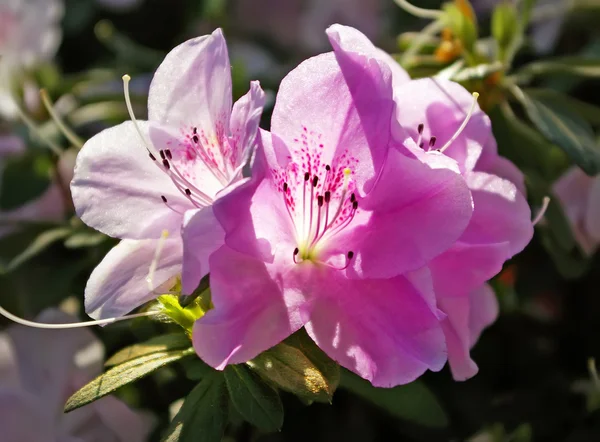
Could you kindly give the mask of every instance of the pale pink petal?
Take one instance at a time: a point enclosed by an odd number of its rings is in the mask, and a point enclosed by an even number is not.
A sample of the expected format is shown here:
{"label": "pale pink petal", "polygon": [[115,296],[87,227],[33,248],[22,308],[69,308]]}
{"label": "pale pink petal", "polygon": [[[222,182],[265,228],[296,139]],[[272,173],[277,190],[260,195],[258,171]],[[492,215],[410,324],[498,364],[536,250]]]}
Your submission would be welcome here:
{"label": "pale pink petal", "polygon": [[226,43],[221,29],[217,29],[212,34],[188,40],[175,48],[167,55],[155,74],[151,84],[148,100],[148,108],[149,120],[159,122],[165,125],[184,128],[196,127],[209,137],[228,132],[232,103],[231,68]]}
{"label": "pale pink petal", "polygon": [[595,177],[590,188],[589,193],[588,206],[586,211],[583,225],[584,225],[589,236],[595,241],[600,241],[600,177]]}
{"label": "pale pink petal", "polygon": [[[65,393],[69,388],[70,380],[74,367],[74,357],[76,352],[84,348],[96,340],[90,330],[83,329],[75,330],[41,330],[24,326],[18,325],[10,328],[8,332],[13,341],[23,388],[37,396],[39,401],[45,409],[53,410],[58,409],[64,405]],[[51,309],[43,312],[36,318],[36,322],[49,323],[62,323],[75,322],[74,318],[60,311]]]}
{"label": "pale pink petal", "polygon": [[159,289],[166,283],[181,272],[182,250],[182,244],[180,238],[174,237],[165,240],[159,255],[152,281],[148,282],[151,264],[155,257],[160,240],[123,240],[109,252],[91,274],[85,289],[85,305],[86,313],[95,319],[101,319],[122,316],[137,307],[155,298],[161,293]]}
{"label": "pale pink petal", "polygon": [[182,274],[181,281],[183,294],[191,294],[197,287],[200,281],[209,271],[209,256],[224,244],[224,232],[221,226],[215,217],[212,206],[205,208],[186,212],[184,219],[184,226],[182,230],[183,254]]}
{"label": "pale pink petal", "polygon": [[50,441],[54,442],[57,435],[56,429],[54,423],[54,409],[47,409],[47,406],[39,401],[39,397],[34,393],[29,393],[25,391],[0,387],[0,426],[2,433],[2,440],[6,442],[46,442]]}
{"label": "pale pink petal", "polygon": [[[340,364],[380,387],[390,387],[411,382],[429,369],[436,371],[442,368],[446,360],[446,349],[443,333],[438,320],[438,312],[425,300],[423,295],[405,275],[383,280],[352,280],[345,278],[341,271],[319,272],[323,276],[314,283],[314,290],[320,291],[312,300],[311,320],[306,325],[306,329],[319,347]],[[424,295],[431,298],[433,293]]]}
{"label": "pale pink petal", "polygon": [[396,150],[391,150],[379,181],[369,196],[359,202],[359,206],[367,210],[374,210],[369,223],[340,235],[339,243],[347,243],[349,249],[355,252],[354,268],[360,277],[379,278],[388,278],[422,267],[430,260],[451,246],[460,236],[468,224],[472,213],[471,195],[463,178],[453,170],[442,168],[434,169],[416,159],[407,157]]}
{"label": "pale pink petal", "polygon": [[[173,236],[178,234],[184,210],[195,208],[175,186],[159,162],[151,159],[144,143],[135,129],[132,122],[125,122],[120,125],[103,131],[93,137],[84,145],[77,158],[71,189],[76,212],[85,223],[104,233],[114,237],[132,239],[159,238],[166,228]],[[148,134],[151,125],[146,122],[138,122],[148,142],[150,138]],[[166,198],[170,207],[163,203],[161,196]]]}
{"label": "pale pink petal", "polygon": [[14,135],[4,135],[0,137],[0,158],[5,158],[10,156],[17,155],[21,154],[25,152],[25,144],[22,138],[18,136]]}
{"label": "pale pink petal", "polygon": [[235,159],[234,164],[237,166],[243,165],[250,155],[256,140],[260,121],[265,101],[265,95],[258,81],[252,81],[249,92],[238,100],[233,106],[230,123],[232,149],[235,151]]}
{"label": "pale pink petal", "polygon": [[151,416],[144,413],[136,412],[128,407],[125,403],[112,396],[108,396],[90,405],[99,417],[105,433],[109,429],[120,441],[135,442],[142,442],[147,441],[153,426],[153,420]]}
{"label": "pale pink petal", "polygon": [[[418,139],[418,126],[423,123],[422,141],[424,148],[428,148],[432,136],[437,137],[433,148],[442,148],[453,136],[465,119],[474,99],[470,93],[460,85],[452,81],[436,78],[427,78],[407,82],[394,90],[395,98],[398,104],[397,111],[397,118],[401,126],[416,140]],[[458,161],[462,173],[473,169],[488,139],[492,136],[490,118],[476,105],[469,122],[461,134],[443,153]]]}
{"label": "pale pink petal", "polygon": [[436,291],[442,293],[446,296],[462,296],[466,293],[477,288],[500,272],[504,263],[510,255],[509,242],[478,244],[470,244],[458,241],[449,249],[431,261],[429,265],[435,282]]}
{"label": "pale pink petal", "polygon": [[234,251],[225,246],[212,255],[210,259],[211,294],[214,307],[195,323],[193,334],[194,347],[199,356],[208,364],[218,369],[223,369],[225,365],[245,362],[278,343],[302,327],[306,320],[304,297],[295,283],[295,275],[296,269],[290,259],[289,272],[285,279],[277,277],[279,270],[273,266]]}
{"label": "pale pink petal", "polygon": [[454,379],[460,381],[465,380],[475,375],[478,371],[478,367],[470,356],[470,350],[476,343],[483,330],[496,320],[499,310],[497,298],[492,288],[488,284],[484,284],[470,292],[467,296],[453,297],[440,297],[438,306],[449,316],[442,324],[448,345],[448,359]]}
{"label": "pale pink petal", "polygon": [[473,244],[480,244],[509,242],[509,255],[505,258],[507,259],[520,252],[529,242],[533,235],[533,226],[531,222],[531,211],[524,196],[520,193],[512,182],[483,172],[471,172],[465,177],[473,196],[474,212],[468,227],[459,240]]}
{"label": "pale pink petal", "polygon": [[250,255],[267,262],[273,262],[274,257],[278,250],[286,249],[292,252],[295,246],[295,239],[293,225],[284,203],[282,195],[275,187],[273,181],[264,175],[271,173],[266,169],[265,153],[269,152],[273,155],[272,138],[277,138],[269,132],[261,131],[260,136],[261,141],[256,153],[253,168],[253,179],[229,192],[226,197],[222,197],[216,200],[213,207],[215,215],[225,231],[225,243],[231,248],[239,252]]}
{"label": "pale pink petal", "polygon": [[19,387],[20,381],[17,359],[12,341],[7,333],[0,333],[0,386],[5,387]]}

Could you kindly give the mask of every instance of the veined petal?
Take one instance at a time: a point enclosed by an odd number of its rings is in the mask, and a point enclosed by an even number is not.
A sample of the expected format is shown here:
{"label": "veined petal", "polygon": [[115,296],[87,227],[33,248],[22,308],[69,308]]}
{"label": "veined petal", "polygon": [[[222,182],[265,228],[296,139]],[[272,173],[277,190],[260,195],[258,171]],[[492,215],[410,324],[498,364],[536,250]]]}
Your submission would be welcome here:
{"label": "veined petal", "polygon": [[230,125],[231,129],[231,144],[237,158],[233,163],[238,167],[248,160],[256,141],[260,121],[265,101],[265,95],[258,81],[252,81],[249,92],[238,100],[233,106]]}
{"label": "veined petal", "polygon": [[[229,364],[246,362],[271,347],[277,344],[303,326],[306,320],[304,296],[294,283],[293,263],[290,271],[272,266],[249,256],[238,253],[225,246],[212,254],[210,259],[211,277],[211,290],[214,307],[195,323],[193,333],[193,344],[198,355],[208,364],[220,370]],[[288,274],[283,278],[278,277],[277,270]]]}
{"label": "veined petal", "polygon": [[212,206],[205,208],[186,212],[184,219],[184,226],[182,230],[183,252],[182,277],[181,281],[183,294],[191,294],[197,287],[201,280],[209,271],[209,259],[210,255],[224,244],[224,232],[221,226],[215,217]]}
{"label": "veined petal", "polygon": [[260,137],[261,141],[256,153],[253,166],[252,179],[227,193],[227,195],[216,200],[213,206],[215,215],[225,231],[225,243],[234,250],[249,255],[267,262],[273,262],[274,257],[278,250],[289,249],[290,257],[295,245],[294,231],[291,218],[286,209],[282,195],[278,191],[269,176],[270,172],[267,168],[266,152],[274,153],[270,132],[260,131]]}
{"label": "veined petal", "polygon": [[455,380],[462,381],[474,376],[478,371],[478,367],[470,356],[470,349],[474,346],[483,330],[495,321],[498,314],[498,304],[495,294],[489,285],[485,284],[466,295],[458,297],[440,297],[439,302],[440,308],[447,314],[447,318],[442,323],[448,347],[448,358],[450,367]]}
{"label": "veined petal", "polygon": [[221,29],[217,29],[212,34],[188,40],[175,48],[167,55],[155,73],[149,92],[148,103],[149,120],[176,127],[197,127],[203,130],[208,137],[228,133],[232,102],[231,68],[226,43]]}
{"label": "veined petal", "polygon": [[340,364],[380,387],[390,387],[411,382],[428,369],[436,371],[441,369],[446,360],[446,347],[437,312],[425,299],[432,299],[433,293],[423,295],[407,277],[401,276],[389,279],[372,279],[350,280],[337,270],[324,273],[322,278],[313,284],[319,295],[312,298],[310,320],[306,325],[306,330],[319,347]]}
{"label": "veined petal", "polygon": [[435,169],[414,158],[410,158],[395,150],[390,150],[389,156],[378,183],[368,197],[361,201],[359,207],[372,212],[369,223],[344,232],[340,237],[339,242],[347,245],[347,250],[353,250],[355,254],[353,268],[359,278],[389,278],[423,267],[430,260],[450,247],[461,235],[469,223],[473,209],[471,195],[463,178],[456,172],[443,167]]}
{"label": "veined petal", "polygon": [[474,208],[473,215],[468,227],[459,240],[473,244],[479,244],[508,242],[509,246],[507,259],[520,252],[529,242],[533,235],[533,226],[531,222],[531,211],[524,197],[512,182],[483,172],[470,172],[465,177],[473,196]]}
{"label": "veined petal", "polygon": [[[159,163],[160,159],[153,161],[150,157],[145,145],[131,122],[126,122],[101,132],[93,137],[84,145],[77,158],[74,175],[71,185],[71,191],[77,214],[85,223],[113,237],[133,239],[152,238],[159,238],[166,228],[171,234],[178,234],[184,210],[195,208],[177,188]],[[144,122],[138,122],[148,142],[151,124]],[[170,207],[161,201],[161,195],[166,198]]]}
{"label": "veined petal", "polygon": [[[148,282],[150,267],[155,256],[160,240],[123,240],[109,252],[91,274],[85,289],[85,309],[87,314],[95,319],[102,319],[121,316],[129,312],[135,308],[157,297],[161,292],[162,286],[180,273],[183,252],[181,240],[177,236],[172,239],[165,240],[159,255],[152,281]],[[168,291],[170,287],[166,287],[163,291]]]}
{"label": "veined petal", "polygon": [[[396,116],[401,126],[416,140],[418,139],[418,126],[423,123],[422,139],[425,147],[428,145],[432,135],[436,137],[435,147],[440,148],[450,140],[465,119],[474,99],[472,95],[460,85],[452,81],[436,78],[427,78],[408,82],[395,89],[394,93],[396,102],[398,103]],[[476,105],[468,123],[460,135],[443,153],[458,161],[461,172],[472,170],[481,154],[483,147],[492,135],[490,118]]]}
{"label": "veined petal", "polygon": [[[319,176],[324,180],[326,164],[334,170],[348,168],[353,172],[352,177],[359,192],[374,178],[386,155],[390,133],[390,123],[393,107],[391,96],[391,73],[375,60],[356,53],[340,51],[338,56],[344,60],[345,70],[341,69],[335,54],[329,53],[316,56],[305,61],[284,78],[279,89],[272,118],[271,131],[283,141],[274,155],[266,154],[271,168],[290,169],[289,164],[293,163],[302,177],[306,173]],[[272,158],[276,158],[278,162],[272,164]]]}

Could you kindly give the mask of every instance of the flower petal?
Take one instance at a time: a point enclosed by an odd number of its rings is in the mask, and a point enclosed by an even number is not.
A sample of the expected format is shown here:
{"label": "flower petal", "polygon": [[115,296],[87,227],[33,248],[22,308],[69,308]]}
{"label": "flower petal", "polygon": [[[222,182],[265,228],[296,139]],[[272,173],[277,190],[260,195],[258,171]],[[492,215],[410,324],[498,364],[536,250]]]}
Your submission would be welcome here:
{"label": "flower petal", "polygon": [[349,231],[347,236],[340,235],[339,243],[347,243],[347,250],[354,250],[355,256],[353,268],[359,277],[376,278],[389,278],[424,266],[430,260],[451,246],[460,236],[468,224],[472,213],[472,205],[470,192],[464,180],[458,173],[444,167],[435,169],[416,159],[407,157],[394,148],[390,153],[378,184],[364,200],[359,201],[359,207],[373,211],[369,223]]}
{"label": "flower petal", "polygon": [[159,255],[153,279],[151,283],[154,292],[150,289],[148,281],[150,267],[155,256],[160,240],[123,240],[109,252],[92,273],[85,288],[85,309],[87,314],[95,319],[102,319],[122,316],[137,307],[157,297],[157,292],[159,288],[181,272],[182,250],[181,240],[176,237],[165,240]]}
{"label": "flower petal", "polygon": [[215,134],[219,127],[224,133],[228,133],[232,102],[231,68],[226,43],[221,29],[217,29],[211,34],[189,40],[174,48],[165,58],[155,73],[148,96],[148,110],[149,120],[176,127],[197,127],[207,134]]}
{"label": "flower petal", "polygon": [[600,241],[600,180],[597,176],[593,181],[589,191],[588,206],[585,214],[584,223],[585,228],[589,236],[596,241]]}
{"label": "flower petal", "polygon": [[443,333],[435,309],[423,298],[432,297],[432,293],[423,295],[406,275],[389,279],[353,280],[345,278],[341,272],[331,271],[324,274],[318,284],[320,294],[312,299],[311,319],[306,325],[306,330],[319,347],[340,364],[380,387],[390,387],[411,382],[428,369],[436,371],[442,368],[446,360],[446,350]]}
{"label": "flower petal", "polygon": [[[179,231],[183,212],[194,207],[174,185],[172,181],[159,165],[150,158],[145,146],[131,121],[103,131],[93,137],[84,145],[77,158],[71,190],[76,211],[79,217],[87,224],[113,237],[130,239],[159,238],[165,228],[175,235]],[[143,132],[147,137],[151,125],[146,122],[138,122]],[[173,210],[165,205],[161,200],[161,195],[165,197]]]}
{"label": "flower petal", "polygon": [[234,158],[238,158],[233,162],[237,166],[241,166],[248,160],[256,141],[260,121],[265,101],[265,94],[258,81],[252,81],[249,92],[238,100],[233,106],[230,123],[232,142],[232,147],[235,153]]}
{"label": "flower petal", "polygon": [[47,409],[45,404],[40,403],[40,397],[34,393],[29,393],[25,391],[9,388],[2,387],[0,390],[0,425],[2,429],[3,440],[10,442],[18,441],[37,442],[44,442],[50,440],[56,440],[56,429],[53,420],[55,409]]}
{"label": "flower petal", "polygon": [[143,442],[147,440],[153,425],[153,420],[151,416],[144,413],[136,412],[130,408],[123,402],[112,396],[108,396],[97,401],[90,405],[98,415],[101,423],[106,428],[101,428],[104,432],[108,429],[117,436],[119,440],[131,442]]}
{"label": "flower petal", "polygon": [[208,263],[210,255],[224,244],[224,232],[221,226],[215,217],[212,207],[207,207],[202,209],[186,212],[184,219],[184,226],[182,231],[183,251],[182,277],[181,281],[183,294],[190,294],[197,288],[200,281],[209,271],[209,267]]}
{"label": "flower petal", "polygon": [[468,226],[460,240],[472,244],[485,244],[505,242],[509,242],[509,247],[507,259],[520,252],[529,242],[533,235],[533,226],[531,222],[531,211],[524,196],[520,193],[512,182],[483,172],[470,172],[465,177],[473,196],[474,207],[473,216]]}
{"label": "flower petal", "polygon": [[[278,164],[269,163],[272,168],[285,168],[290,160],[312,174],[316,164],[356,168],[355,179],[359,192],[363,192],[366,184],[375,176],[385,157],[390,137],[390,127],[394,104],[391,95],[391,72],[375,60],[357,52],[345,51],[340,48],[334,53],[321,54],[305,61],[284,78],[280,86],[272,118],[271,131],[283,141],[277,156],[267,154],[267,159],[278,158]],[[344,66],[342,71],[338,62]]]}
{"label": "flower petal", "polygon": [[211,279],[211,290],[214,307],[195,323],[193,333],[193,342],[196,352],[207,364],[220,370],[229,364],[246,362],[271,347],[277,344],[304,325],[306,317],[304,310],[305,300],[300,291],[290,286],[294,278],[289,275],[284,278],[275,277],[276,272],[273,266],[234,251],[225,245],[210,257]]}
{"label": "flower petal", "polygon": [[[422,137],[426,146],[432,136],[436,137],[435,148],[441,148],[450,140],[465,119],[474,99],[472,95],[460,85],[452,81],[436,78],[427,78],[408,82],[395,89],[395,99],[398,104],[397,109],[397,118],[401,126],[416,140],[418,136],[418,125],[424,124]],[[488,139],[492,136],[490,118],[476,105],[467,125],[460,135],[443,153],[458,161],[461,173],[473,169]]]}
{"label": "flower petal", "polygon": [[469,295],[470,305],[469,323],[470,335],[470,347],[474,346],[478,340],[483,330],[490,325],[497,319],[499,312],[498,300],[493,290],[490,285],[484,284],[479,289],[471,291]]}
{"label": "flower petal", "polygon": [[273,262],[274,257],[278,250],[287,249],[292,252],[295,246],[291,244],[295,241],[293,226],[282,197],[269,177],[264,176],[269,173],[266,169],[265,152],[275,153],[272,147],[272,137],[277,138],[268,132],[260,131],[260,138],[261,142],[257,150],[253,166],[252,179],[227,193],[227,195],[216,200],[213,207],[215,215],[225,231],[225,243],[231,248],[239,252],[247,254],[267,262]]}

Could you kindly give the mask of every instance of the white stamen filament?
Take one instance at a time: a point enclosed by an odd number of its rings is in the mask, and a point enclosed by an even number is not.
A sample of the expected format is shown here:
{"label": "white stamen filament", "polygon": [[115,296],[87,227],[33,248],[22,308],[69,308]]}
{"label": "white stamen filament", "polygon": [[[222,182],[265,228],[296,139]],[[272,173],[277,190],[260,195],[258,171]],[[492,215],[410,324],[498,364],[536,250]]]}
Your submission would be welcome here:
{"label": "white stamen filament", "polygon": [[443,147],[438,150],[443,153],[460,135],[467,125],[471,118],[475,109],[476,103],[480,93],[473,92],[472,97],[473,95],[473,100],[470,108],[463,122],[451,138],[451,139],[446,142]]}
{"label": "white stamen filament", "polygon": [[0,306],[0,314],[16,323],[27,326],[40,329],[69,329],[86,327],[100,325],[106,325],[126,320],[142,317],[154,316],[160,314],[160,311],[152,311],[132,314],[120,317],[80,322],[56,324],[57,323],[41,323],[24,319],[12,314]]}
{"label": "white stamen filament", "polygon": [[340,203],[337,210],[330,223],[325,227],[324,234],[327,229],[331,227],[338,217],[342,210],[345,200],[348,188],[351,171],[348,167],[343,170],[344,178],[342,192],[340,199]]}
{"label": "white stamen filament", "polygon": [[146,139],[140,128],[137,120],[134,114],[130,98],[129,87],[129,83],[131,79],[130,75],[125,74],[122,78],[124,87],[124,94],[126,105],[130,118],[133,123],[136,130],[148,152],[151,153],[156,154],[149,146],[151,145]]}
{"label": "white stamen filament", "polygon": [[533,226],[537,225],[543,218],[548,208],[550,201],[550,197],[546,195],[543,199],[541,208],[540,209],[532,222]]}

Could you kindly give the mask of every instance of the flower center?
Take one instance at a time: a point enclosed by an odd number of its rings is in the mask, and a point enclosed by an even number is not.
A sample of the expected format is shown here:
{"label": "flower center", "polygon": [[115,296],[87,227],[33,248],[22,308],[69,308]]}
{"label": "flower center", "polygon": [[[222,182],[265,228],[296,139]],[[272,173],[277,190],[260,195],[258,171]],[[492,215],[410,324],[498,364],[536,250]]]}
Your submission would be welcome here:
{"label": "flower center", "polygon": [[346,252],[345,265],[339,268],[325,262],[323,253],[329,240],[345,229],[353,220],[358,210],[358,202],[354,190],[355,186],[349,165],[357,160],[343,154],[338,165],[323,165],[320,160],[320,156],[306,150],[301,166],[293,162],[289,163],[286,169],[273,171],[287,211],[295,229],[297,246],[293,251],[292,258],[295,263],[310,261],[341,269],[347,268],[354,255],[352,251]]}

